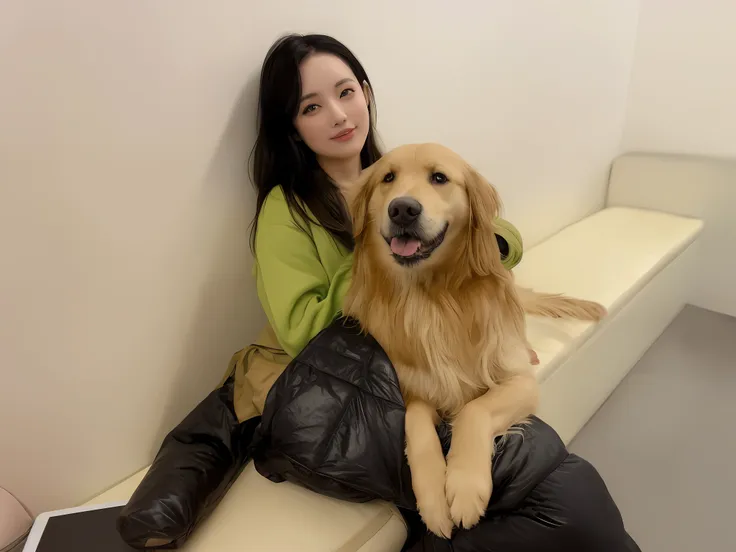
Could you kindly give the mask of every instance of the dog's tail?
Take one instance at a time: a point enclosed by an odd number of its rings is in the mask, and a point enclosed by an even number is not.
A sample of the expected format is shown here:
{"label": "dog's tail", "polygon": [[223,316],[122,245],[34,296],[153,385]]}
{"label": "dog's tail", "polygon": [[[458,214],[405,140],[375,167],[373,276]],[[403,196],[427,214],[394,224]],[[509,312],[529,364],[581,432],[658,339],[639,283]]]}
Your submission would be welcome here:
{"label": "dog's tail", "polygon": [[600,321],[607,313],[605,307],[595,302],[561,295],[540,293],[527,288],[518,287],[518,292],[525,313],[544,317],[574,319],[589,321]]}

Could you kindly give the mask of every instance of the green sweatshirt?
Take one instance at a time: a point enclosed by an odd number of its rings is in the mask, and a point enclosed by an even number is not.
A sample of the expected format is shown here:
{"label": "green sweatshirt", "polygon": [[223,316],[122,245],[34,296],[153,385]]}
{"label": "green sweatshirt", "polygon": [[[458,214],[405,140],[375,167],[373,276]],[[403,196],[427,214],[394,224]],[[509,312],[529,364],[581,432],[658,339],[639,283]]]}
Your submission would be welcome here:
{"label": "green sweatshirt", "polygon": [[[329,232],[319,225],[307,223],[308,233],[296,224],[289,210],[281,187],[277,187],[267,197],[259,216],[255,247],[256,260],[254,269],[259,300],[280,343],[287,354],[294,358],[309,341],[339,316],[351,279],[353,254],[336,241]],[[497,233],[503,236],[509,244],[510,252],[503,262],[509,270],[520,262],[523,249],[521,238],[516,228],[505,220],[499,218]]]}

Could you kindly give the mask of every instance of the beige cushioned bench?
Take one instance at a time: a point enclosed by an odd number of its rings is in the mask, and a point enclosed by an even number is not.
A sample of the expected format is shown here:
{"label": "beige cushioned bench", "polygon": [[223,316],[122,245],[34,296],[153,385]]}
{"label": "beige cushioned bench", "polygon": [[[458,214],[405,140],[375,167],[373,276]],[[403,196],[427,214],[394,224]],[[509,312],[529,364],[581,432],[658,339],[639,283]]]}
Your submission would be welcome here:
{"label": "beige cushioned bench", "polygon": [[[542,383],[541,417],[558,430],[565,441],[570,441],[685,303],[696,262],[694,244],[702,226],[699,220],[650,211],[620,207],[603,210],[568,228],[528,251],[517,272],[519,283],[542,291],[562,292],[599,301],[611,310],[609,318],[599,325],[576,322],[529,319],[530,340],[540,356],[539,377]],[[183,548],[187,552],[240,552],[246,549],[261,552],[399,552],[406,537],[406,527],[396,508],[383,502],[355,504],[324,497],[289,483],[274,484],[259,475],[251,464],[247,467],[209,518],[203,522]],[[127,500],[144,474],[145,470],[95,498],[91,503]]]}

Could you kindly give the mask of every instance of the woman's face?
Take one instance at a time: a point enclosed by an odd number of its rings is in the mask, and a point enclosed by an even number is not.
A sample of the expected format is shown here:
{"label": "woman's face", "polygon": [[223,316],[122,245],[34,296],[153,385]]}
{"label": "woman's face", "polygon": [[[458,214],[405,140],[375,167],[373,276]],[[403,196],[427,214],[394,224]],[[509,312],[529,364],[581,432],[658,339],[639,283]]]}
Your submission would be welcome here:
{"label": "woman's face", "polygon": [[363,89],[348,65],[340,58],[330,54],[316,53],[306,58],[301,64],[300,73],[302,88],[300,103],[294,125],[300,137],[305,143],[318,157],[334,159],[348,159],[359,155],[367,138],[370,122],[367,99]]}

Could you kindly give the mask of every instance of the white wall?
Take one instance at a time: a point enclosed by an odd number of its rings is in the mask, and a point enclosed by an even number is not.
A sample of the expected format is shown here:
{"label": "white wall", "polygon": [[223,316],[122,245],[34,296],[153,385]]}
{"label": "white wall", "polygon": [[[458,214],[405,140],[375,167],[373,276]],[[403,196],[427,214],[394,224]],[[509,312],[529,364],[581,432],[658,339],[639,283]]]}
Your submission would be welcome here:
{"label": "white wall", "polygon": [[1,272],[0,485],[7,487],[35,511],[77,503],[150,462],[163,435],[218,382],[232,353],[249,342],[262,322],[251,276],[246,232],[254,199],[243,168],[253,137],[256,79],[262,58],[274,38],[289,30],[327,32],[345,41],[360,57],[374,81],[381,133],[389,146],[412,141],[441,141],[458,150],[495,182],[507,203],[507,214],[532,244],[602,206],[608,167],[619,146],[636,29],[638,0],[402,2],[276,1],[267,4],[229,0],[210,2],[171,0],[145,2],[9,0],[0,4],[0,222]]}
{"label": "white wall", "polygon": [[[618,181],[633,178],[627,187],[621,187],[620,200],[643,207],[658,205],[678,213],[700,217],[705,221],[703,236],[703,273],[694,288],[691,300],[694,305],[736,316],[736,298],[733,292],[736,269],[732,253],[736,230],[736,78],[736,3],[732,0],[642,0],[622,149],[629,152],[659,152],[688,155],[661,159],[638,156],[623,160]],[[713,164],[712,157],[724,158]],[[706,156],[701,160],[691,155]]]}
{"label": "white wall", "polygon": [[736,2],[730,0],[642,0],[634,67],[632,74],[625,130],[622,143],[624,151],[651,151],[736,157]]}

